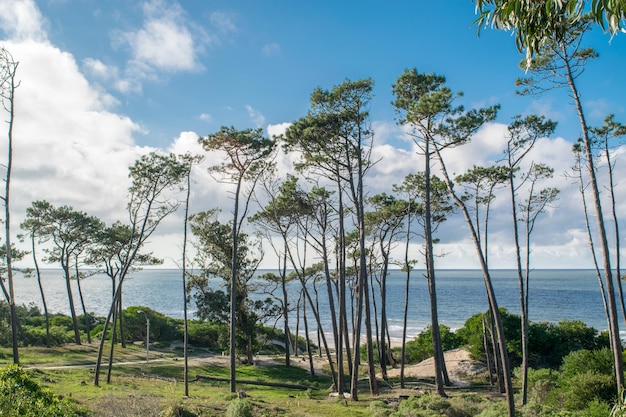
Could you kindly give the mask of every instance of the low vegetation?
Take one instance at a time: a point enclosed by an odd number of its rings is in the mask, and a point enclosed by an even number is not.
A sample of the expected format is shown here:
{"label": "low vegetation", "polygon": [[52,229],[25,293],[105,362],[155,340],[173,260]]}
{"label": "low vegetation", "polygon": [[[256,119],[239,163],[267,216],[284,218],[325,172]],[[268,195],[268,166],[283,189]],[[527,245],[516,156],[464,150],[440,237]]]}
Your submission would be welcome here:
{"label": "low vegetation", "polygon": [[[237,366],[237,378],[242,381],[240,394],[230,394],[228,387],[229,368],[227,362],[215,359],[225,350],[227,329],[218,323],[194,321],[190,322],[190,340],[193,350],[190,366],[190,397],[182,397],[183,371],[180,342],[182,322],[143,307],[128,307],[124,312],[127,348],[117,348],[111,383],[96,388],[92,383],[96,345],[71,345],[73,335],[71,319],[60,314],[51,318],[55,336],[52,340],[55,346],[45,348],[45,322],[37,307],[19,306],[18,310],[26,347],[21,348],[23,369],[10,364],[10,330],[6,320],[0,321],[0,365],[5,366],[0,373],[0,414],[4,416],[92,416],[96,417],[133,416],[309,416],[332,415],[391,417],[417,416],[484,417],[506,415],[506,406],[496,384],[490,384],[487,372],[467,376],[470,387],[450,389],[448,399],[433,394],[431,380],[408,379],[408,388],[400,391],[397,378],[389,378],[379,396],[362,395],[359,402],[329,398],[332,381],[327,375],[310,376],[303,367],[281,365],[282,350],[267,342],[262,353],[271,355],[274,363],[263,366]],[[530,323],[531,368],[529,375],[528,404],[517,411],[521,417],[580,416],[619,416],[624,402],[615,396],[612,358],[607,335],[576,321],[564,321],[557,324]],[[463,328],[454,331],[443,325],[439,326],[444,349],[465,348],[476,361],[484,363],[486,359],[482,331],[482,313],[467,319]],[[432,349],[431,328],[406,344],[406,360],[409,365],[429,358]],[[519,365],[521,352],[517,336],[520,330],[520,318],[503,310],[502,314],[509,343],[508,348],[513,367]],[[145,322],[137,310],[148,311],[151,319],[151,354],[149,363],[145,363],[145,350],[141,343],[145,336]],[[259,340],[282,340],[282,333],[271,328],[259,328]],[[95,338],[100,336],[101,326],[95,325],[91,333]],[[0,313],[6,317],[7,305],[0,303]],[[263,386],[264,383],[280,383],[290,387]],[[99,317],[91,317],[94,323],[102,322]],[[394,349],[394,356],[399,359],[399,351]],[[363,392],[368,391],[364,381]]]}

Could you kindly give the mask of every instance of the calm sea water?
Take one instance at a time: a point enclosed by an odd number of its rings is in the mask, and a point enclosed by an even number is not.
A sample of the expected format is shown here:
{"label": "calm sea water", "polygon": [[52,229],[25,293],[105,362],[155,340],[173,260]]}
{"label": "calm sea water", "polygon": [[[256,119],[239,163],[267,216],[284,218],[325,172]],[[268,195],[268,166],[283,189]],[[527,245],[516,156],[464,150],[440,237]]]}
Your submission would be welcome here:
{"label": "calm sea water", "polygon": [[[535,270],[531,275],[529,316],[532,321],[557,322],[564,319],[579,320],[600,330],[607,329],[607,325],[597,279],[594,270]],[[468,317],[487,310],[486,293],[482,276],[479,270],[439,270],[437,274],[438,307],[440,322],[454,329],[461,327]],[[183,318],[183,294],[181,270],[142,270],[128,277],[124,285],[123,302],[125,307],[133,305],[145,306],[175,318]],[[428,293],[423,271],[415,270],[411,276],[408,336],[415,336],[430,323]],[[105,275],[95,275],[81,281],[87,310],[101,316],[107,314],[111,299],[111,280]],[[393,270],[388,279],[388,313],[391,335],[398,338],[401,334],[404,301],[405,273]],[[516,273],[512,270],[494,270],[491,274],[499,305],[518,315],[520,309]],[[69,314],[68,301],[64,279],[60,270],[45,269],[42,274],[49,312]],[[15,279],[15,294],[18,303],[42,305],[36,279],[18,274]],[[320,292],[320,311],[329,312],[324,287]],[[72,282],[77,312],[81,313],[76,282]],[[329,324],[328,312],[324,318],[323,323]],[[194,312],[195,306],[190,304],[190,313]],[[299,284],[292,284],[292,288],[299,289]],[[331,329],[328,324],[324,330]],[[296,306],[295,299],[291,305]]]}

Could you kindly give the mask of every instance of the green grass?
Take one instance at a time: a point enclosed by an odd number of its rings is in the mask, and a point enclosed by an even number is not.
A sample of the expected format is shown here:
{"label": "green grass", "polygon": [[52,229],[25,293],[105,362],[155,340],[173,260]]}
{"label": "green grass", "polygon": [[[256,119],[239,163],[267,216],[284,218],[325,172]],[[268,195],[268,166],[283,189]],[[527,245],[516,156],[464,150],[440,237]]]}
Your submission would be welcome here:
{"label": "green grass", "polygon": [[[73,365],[92,365],[96,361],[97,345],[83,346],[68,345],[55,348],[26,347],[20,349],[20,362],[40,384],[56,395],[70,398],[90,409],[114,410],[122,408],[129,411],[128,416],[142,416],[152,409],[157,414],[169,409],[176,416],[183,409],[193,413],[197,416],[223,416],[235,395],[229,392],[229,383],[196,378],[196,375],[229,378],[229,368],[215,365],[189,367],[189,397],[184,399],[183,360],[174,360],[177,352],[165,350],[151,352],[151,362],[145,364],[145,350],[139,346],[130,346],[126,349],[116,348],[111,383],[106,383],[107,369],[104,362],[101,370],[99,387],[93,384],[94,370],[92,366],[64,368],[51,368]],[[370,415],[367,402],[350,402],[327,398],[332,381],[329,377],[312,377],[302,368],[277,364],[268,366],[239,365],[236,369],[237,380],[260,381],[309,385],[311,390],[259,386],[251,384],[237,383],[237,389],[245,391],[260,416],[363,416]],[[0,367],[12,363],[10,350],[2,348],[0,352]],[[93,416],[111,417],[103,411]],[[152,361],[153,357],[165,358],[159,361]],[[132,364],[119,364],[130,361],[140,361]]]}

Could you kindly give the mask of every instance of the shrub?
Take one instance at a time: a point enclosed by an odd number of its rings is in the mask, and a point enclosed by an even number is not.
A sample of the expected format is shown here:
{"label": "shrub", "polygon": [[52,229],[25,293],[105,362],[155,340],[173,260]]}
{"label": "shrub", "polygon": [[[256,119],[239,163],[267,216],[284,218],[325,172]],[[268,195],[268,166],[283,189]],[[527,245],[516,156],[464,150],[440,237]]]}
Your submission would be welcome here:
{"label": "shrub", "polygon": [[571,353],[564,358],[560,370],[562,377],[568,378],[576,375],[588,372],[594,372],[600,374],[609,375],[613,375],[613,353],[607,348],[602,348],[604,349],[589,351],[591,350],[579,350]]}
{"label": "shrub", "polygon": [[450,407],[450,402],[447,400],[438,396],[429,394],[426,394],[419,397],[411,397],[405,400],[401,401],[396,412],[390,415],[397,417],[402,417],[406,416],[415,417],[431,417],[445,415]]}
{"label": "shrub", "polygon": [[65,399],[59,399],[54,396],[47,390],[40,387],[24,370],[14,365],[3,368],[0,372],[0,415],[7,417],[19,416],[26,417],[53,417],[62,416],[71,417],[85,415],[77,406]]}
{"label": "shrub", "polygon": [[612,376],[591,371],[577,374],[571,377],[563,377],[565,379],[561,383],[558,392],[562,406],[568,410],[580,410],[585,408],[593,401],[601,400],[608,403],[614,399],[615,395],[615,381]]}
{"label": "shrub", "polygon": [[[593,327],[589,327],[581,321],[575,321],[563,320],[557,324],[547,323],[529,323],[529,367],[550,367],[556,369],[561,365],[563,358],[571,352],[583,349],[591,350],[609,347],[609,341],[606,333],[598,333]],[[483,339],[483,318],[487,313],[481,313],[470,317],[456,333],[462,344],[467,345],[472,357],[479,360],[484,360],[485,354]],[[514,367],[521,363],[521,320],[519,316],[507,313],[506,309],[500,308],[510,361]]]}
{"label": "shrub", "polygon": [[130,341],[145,340],[146,336],[146,315],[150,322],[150,339],[153,341],[167,341],[178,340],[182,338],[181,321],[166,316],[147,307],[137,306],[131,306],[124,310],[123,313],[125,324],[125,333],[126,339]]}
{"label": "shrub", "polygon": [[253,417],[253,406],[249,399],[244,398],[242,399],[233,399],[230,403],[226,413],[227,417]]}
{"label": "shrub", "polygon": [[205,322],[195,321],[189,321],[188,326],[189,341],[191,345],[206,347],[214,349],[219,348],[218,340],[220,339],[220,335],[224,333],[228,334],[228,324]]}
{"label": "shrub", "polygon": [[388,406],[383,401],[377,400],[375,400],[370,402],[369,406],[369,410],[371,414],[372,417],[386,417],[390,415],[390,411]]}
{"label": "shrub", "polygon": [[559,373],[550,369],[540,369],[536,370],[531,368],[528,372],[528,401],[543,404],[545,403],[549,395],[557,386]]}
{"label": "shrub", "polygon": [[[508,415],[507,405],[503,402],[498,402],[487,408],[475,417],[500,417]],[[517,411],[515,415],[518,415]]]}
{"label": "shrub", "polygon": [[[430,326],[413,340],[406,343],[405,353],[407,363],[414,363],[419,362],[433,356],[432,335],[432,330]],[[462,345],[461,338],[451,331],[450,328],[444,325],[439,325],[440,331],[442,347],[443,351],[457,348]]]}
{"label": "shrub", "polygon": [[[484,360],[485,356],[485,352],[483,340],[483,317],[488,316],[487,313],[479,313],[466,320],[463,327],[457,330],[456,334],[460,340],[460,345],[467,345],[471,355],[475,359],[480,360]],[[509,313],[505,308],[500,308],[500,312],[503,324],[505,336],[507,343],[507,348],[510,354],[510,359],[513,364],[519,363],[519,359],[521,356],[521,321],[520,317]]]}

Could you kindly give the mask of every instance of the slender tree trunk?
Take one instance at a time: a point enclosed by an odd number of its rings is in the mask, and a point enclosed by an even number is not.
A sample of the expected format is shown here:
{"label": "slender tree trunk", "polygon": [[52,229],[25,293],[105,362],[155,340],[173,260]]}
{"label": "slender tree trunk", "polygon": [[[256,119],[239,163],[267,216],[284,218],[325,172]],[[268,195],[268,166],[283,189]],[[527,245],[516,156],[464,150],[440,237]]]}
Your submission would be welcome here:
{"label": "slender tree trunk", "polygon": [[[371,395],[378,395],[378,385],[376,377],[375,361],[373,351],[373,340],[371,320],[371,306],[369,290],[366,277],[364,277],[364,292],[365,314],[366,340],[366,346],[368,362],[368,376]],[[356,357],[359,355],[358,351],[354,353]]]}
{"label": "slender tree trunk", "polygon": [[10,309],[11,323],[13,360],[14,364],[20,365],[19,356],[19,351],[18,328],[19,326],[15,303],[13,276],[13,263],[11,237],[11,222],[10,197],[13,160],[13,129],[15,117],[15,90],[17,86],[15,83],[15,74],[17,69],[18,63],[13,61],[12,57],[8,51],[2,48],[2,61],[7,79],[2,80],[2,98],[8,102],[8,109],[6,102],[4,106],[8,111],[7,158],[5,184],[5,193],[2,198],[5,208],[5,216],[4,220],[5,226],[6,269],[8,288],[8,295],[3,283],[2,286],[8,301]]}
{"label": "slender tree trunk", "polygon": [[75,266],[75,271],[77,283],[77,287],[79,294],[79,298],[84,317],[85,324],[85,328],[87,339],[88,344],[91,344],[91,337],[90,333],[91,329],[90,324],[90,317],[87,311],[84,301],[81,284],[78,265],[78,261],[76,261]]}
{"label": "slender tree trunk", "polygon": [[75,343],[79,345],[81,344],[79,328],[75,309],[72,291],[71,284],[70,274],[68,261],[64,259],[62,267],[65,275],[66,287],[68,297],[70,313],[72,321],[73,328],[74,334],[74,339]]}
{"label": "slender tree trunk", "polygon": [[[286,273],[286,262],[287,252],[285,249],[283,260],[283,269],[281,272],[281,284],[282,294],[284,334],[285,354],[285,364],[288,368],[291,365],[290,360],[290,351],[289,347],[291,344],[291,340],[289,326],[289,302],[287,290]],[[287,241],[285,239],[285,246],[287,245]]]}
{"label": "slender tree trunk", "polygon": [[[94,385],[99,386],[99,377],[102,359],[106,338],[106,334],[111,323],[112,318],[114,323],[116,322],[115,315],[117,312],[117,303],[119,295],[121,288],[118,286],[115,290],[114,294],[112,298],[111,306],[108,314],[105,320],[103,327],[102,335],[100,340],[96,364],[94,372]],[[113,336],[115,333],[113,330],[111,338],[111,342],[113,345]],[[120,281],[124,279],[121,276]],[[108,366],[111,367],[111,364]]]}
{"label": "slender tree trunk", "polygon": [[[321,341],[320,329],[317,329],[316,333],[318,350],[318,355],[321,359],[323,356],[321,346],[322,346]],[[320,310],[319,301],[319,295],[318,290],[314,281],[313,286],[313,287],[315,294],[315,308],[318,312]]]}
{"label": "slender tree trunk", "polygon": [[[519,294],[521,318],[521,333],[522,355],[521,371],[522,373],[522,383],[521,402],[522,406],[527,403],[528,363],[528,319],[527,314],[528,310],[526,293],[528,290],[524,278],[521,256],[521,247],[520,243],[517,210],[516,193],[514,181],[514,168],[509,151],[509,174],[509,184],[513,225],[513,231],[518,282],[519,288]],[[527,244],[529,244],[529,235],[527,232]],[[527,250],[527,262],[529,253]],[[526,274],[528,277],[528,268]]]}
{"label": "slender tree trunk", "polygon": [[425,181],[424,204],[424,230],[427,279],[430,303],[431,323],[433,354],[435,369],[435,383],[437,394],[445,398],[444,384],[449,385],[449,379],[445,367],[438,318],[437,297],[436,286],[432,229],[431,174],[431,162],[430,139],[426,139],[424,153],[425,171],[424,175]]}
{"label": "slender tree trunk", "polygon": [[300,309],[303,299],[303,292],[301,289],[300,295],[297,302],[296,309],[296,322],[295,337],[293,343],[293,347],[294,355],[296,358],[299,354],[299,349],[298,345],[299,339],[300,313],[301,309]]}
{"label": "slender tree trunk", "polygon": [[[577,112],[582,130],[583,147],[587,165],[594,204],[595,211],[600,243],[603,259],[603,266],[606,285],[608,303],[614,360],[614,368],[616,376],[617,391],[621,390],[624,385],[624,374],[621,339],[619,333],[619,326],[617,318],[617,312],[613,279],[607,236],[597,180],[591,141],[580,98],[568,59],[564,60],[568,83]],[[567,50],[562,46],[561,51],[567,57]]]}
{"label": "slender tree trunk", "polygon": [[405,356],[406,352],[407,324],[410,289],[410,284],[411,266],[409,260],[410,231],[412,206],[411,205],[412,201],[409,201],[409,205],[407,209],[407,223],[405,239],[404,258],[404,266],[406,270],[405,293],[403,315],[403,330],[402,334],[401,357],[400,385],[404,390],[405,386],[405,366],[406,360]]}
{"label": "slender tree trunk", "polygon": [[[327,342],[319,312],[313,308],[312,310],[318,329],[321,329],[321,334],[322,340],[326,354],[334,384],[336,386],[338,386],[337,373],[335,369],[334,362]],[[301,283],[304,294],[310,305],[312,306],[313,304],[310,294],[306,286],[306,284],[302,276],[299,275],[299,279]]]}
{"label": "slender tree trunk", "polygon": [[[123,303],[123,288],[120,288],[120,293],[119,295],[118,302],[119,314],[118,318],[119,324],[119,331],[121,343],[122,348],[126,348],[125,326],[124,326]],[[121,287],[121,281],[120,283],[120,287]]]}
{"label": "slender tree trunk", "polygon": [[483,314],[482,321],[483,344],[485,351],[486,362],[488,370],[489,376],[489,382],[492,387],[493,385],[493,370],[490,351],[489,346],[489,340],[487,336],[487,329],[485,321],[485,317]]}
{"label": "slender tree trunk", "polygon": [[[374,322],[374,334],[376,339],[375,343],[377,347],[377,354],[381,370],[382,377],[385,381],[387,378],[387,374],[383,348],[385,343],[380,341],[384,339],[384,328],[382,324],[382,312],[381,315],[381,322],[379,326],[378,317],[378,306],[376,300],[374,296],[375,291],[375,287],[373,274],[370,274],[370,279],[368,284],[371,290]],[[379,288],[379,293],[383,292],[382,291],[382,280]],[[381,309],[382,307],[382,301],[381,303]]]}
{"label": "slender tree trunk", "polygon": [[[610,324],[610,316],[607,301],[607,295],[602,278],[601,269],[598,261],[591,228],[588,211],[587,200],[585,192],[585,186],[582,171],[581,161],[579,159],[575,168],[578,177],[579,183],[579,191],[581,194],[581,198],[583,206],[583,212],[590,249],[591,254],[602,298],[605,315],[607,322],[607,326],[610,335],[612,330]],[[609,339],[613,341],[612,334]]]}
{"label": "slender tree trunk", "polygon": [[[106,381],[109,385],[111,382],[112,367],[113,361],[115,344],[111,342],[110,347],[108,360],[107,377]],[[115,334],[117,331],[117,325],[118,321],[114,318],[112,330],[112,334]]]}
{"label": "slender tree trunk", "polygon": [[[339,311],[339,318],[340,322],[339,327],[337,351],[338,377],[337,391],[340,399],[344,393],[344,342],[343,338],[345,337],[345,344],[348,357],[348,363],[351,363],[350,352],[350,348],[347,331],[347,322],[345,268],[346,257],[345,256],[345,235],[343,212],[343,194],[341,185],[338,180],[337,189],[338,187],[338,217],[339,223],[338,238],[338,269],[337,274],[339,289],[338,299]],[[351,365],[348,373],[351,374]]]}
{"label": "slender tree trunk", "polygon": [[510,366],[509,362],[502,321],[490,275],[484,254],[480,244],[480,240],[477,234],[469,213],[465,204],[454,191],[453,187],[444,162],[439,149],[435,148],[436,152],[448,190],[456,204],[462,212],[473,240],[477,256],[480,263],[489,303],[497,333],[500,356],[504,379],[507,402],[508,417],[515,417],[515,405]]}
{"label": "slender tree trunk", "polygon": [[50,347],[50,331],[49,316],[46,299],[42,283],[41,271],[40,270],[39,265],[36,254],[35,236],[31,233],[31,250],[35,269],[35,273],[37,278],[38,286],[40,293],[44,312],[46,327],[46,347]]}
{"label": "slender tree trunk", "polygon": [[614,176],[614,167],[611,158],[607,140],[605,143],[605,153],[607,164],[607,168],[609,180],[609,187],[611,206],[611,213],[614,225],[615,247],[615,272],[619,297],[622,316],[626,324],[626,305],[624,299],[621,271],[621,252],[620,233],[619,220],[617,215]]}
{"label": "slender tree trunk", "polygon": [[236,393],[236,319],[237,285],[238,243],[239,197],[243,178],[240,176],[238,180],[235,195],[235,200],[233,214],[232,235],[233,241],[231,265],[230,300],[230,393]]}
{"label": "slender tree trunk", "polygon": [[189,165],[186,177],[186,192],[184,212],[183,237],[182,256],[182,280],[184,315],[183,343],[184,365],[184,396],[189,397],[189,376],[188,355],[189,351],[188,347],[189,343],[188,318],[187,280],[186,261],[187,239],[188,230],[189,208],[191,185],[191,172],[193,164],[193,158],[188,161]]}
{"label": "slender tree trunk", "polygon": [[311,349],[311,345],[309,337],[309,332],[307,315],[306,310],[306,298],[303,303],[303,318],[305,330],[305,338],[306,346],[308,357],[310,372],[312,376],[315,376],[315,370],[313,360],[313,355]]}

